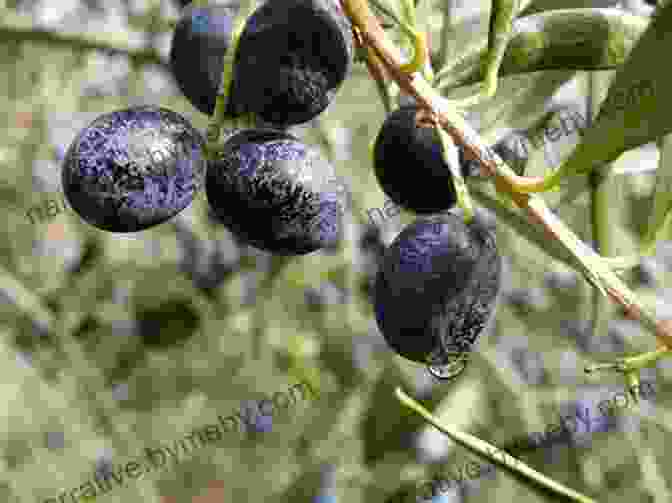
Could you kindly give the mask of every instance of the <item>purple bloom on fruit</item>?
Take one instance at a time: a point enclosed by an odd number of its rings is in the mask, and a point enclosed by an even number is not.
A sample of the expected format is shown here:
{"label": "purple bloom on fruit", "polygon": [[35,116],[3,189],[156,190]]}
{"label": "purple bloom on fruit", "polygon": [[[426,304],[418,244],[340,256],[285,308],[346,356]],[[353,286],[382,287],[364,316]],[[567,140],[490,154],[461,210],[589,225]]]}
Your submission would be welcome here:
{"label": "purple bloom on fruit", "polygon": [[88,223],[101,229],[113,232],[133,232],[142,230],[167,221],[189,205],[204,182],[206,163],[203,153],[204,141],[199,132],[183,117],[172,111],[152,106],[138,106],[105,114],[99,117],[80,132],[70,146],[66,154],[61,174],[64,193],[71,207]]}
{"label": "purple bloom on fruit", "polygon": [[[238,45],[227,112],[234,116],[251,112],[256,114],[264,121],[279,127],[307,122],[321,113],[330,103],[352,67],[354,47],[350,25],[332,0],[264,0],[247,20]],[[220,84],[225,53],[230,47],[233,27],[239,4],[202,6],[189,5],[184,9],[173,36],[170,58],[173,74],[183,94],[198,110],[208,115],[212,115]]]}
{"label": "purple bloom on fruit", "polygon": [[206,194],[213,212],[239,239],[258,248],[278,254],[293,255],[310,253],[321,248],[332,246],[340,239],[343,209],[343,197],[336,184],[334,168],[321,157],[318,151],[305,145],[296,138],[283,131],[255,129],[239,132],[230,138],[217,158],[209,164],[206,181]]}
{"label": "purple bloom on fruit", "polygon": [[431,357],[434,364],[439,364],[442,358],[447,362],[452,355],[468,353],[495,308],[500,282],[501,262],[493,234],[484,224],[478,213],[470,224],[465,224],[461,218],[453,214],[447,213],[420,218],[405,228],[387,250],[376,278],[375,293],[375,314],[378,325],[385,339],[395,352],[408,359],[424,363]]}

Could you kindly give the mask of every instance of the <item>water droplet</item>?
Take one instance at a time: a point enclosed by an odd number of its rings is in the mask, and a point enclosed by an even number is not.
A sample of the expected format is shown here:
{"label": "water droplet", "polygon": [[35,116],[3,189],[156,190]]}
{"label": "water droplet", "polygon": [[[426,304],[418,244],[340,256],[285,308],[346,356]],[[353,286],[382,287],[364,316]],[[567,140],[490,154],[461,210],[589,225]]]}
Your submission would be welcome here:
{"label": "water droplet", "polygon": [[449,352],[445,353],[441,352],[441,354],[433,354],[428,357],[427,365],[427,369],[430,375],[439,380],[445,381],[454,379],[464,371],[468,363],[468,353],[462,352]]}

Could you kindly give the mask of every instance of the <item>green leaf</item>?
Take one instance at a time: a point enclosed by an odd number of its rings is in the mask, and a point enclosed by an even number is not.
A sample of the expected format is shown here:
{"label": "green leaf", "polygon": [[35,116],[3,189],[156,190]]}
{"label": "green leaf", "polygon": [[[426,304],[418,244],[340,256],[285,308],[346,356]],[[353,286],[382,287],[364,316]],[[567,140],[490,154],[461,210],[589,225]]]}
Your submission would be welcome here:
{"label": "green leaf", "polygon": [[485,187],[481,186],[476,186],[472,184],[470,187],[470,193],[486,208],[495,213],[498,221],[502,221],[513,228],[517,233],[523,237],[553,258],[563,263],[576,270],[581,270],[580,264],[572,257],[571,253],[562,246],[558,241],[550,240],[544,230],[537,226],[530,225],[527,219],[520,210],[508,206],[502,201],[495,196],[487,192]]}
{"label": "green leaf", "polygon": [[[498,138],[494,146],[502,151],[508,152],[505,160],[518,175],[533,176],[544,176],[555,168],[555,159],[562,158],[570,153],[586,125],[586,119],[577,107],[557,106],[548,110],[538,119],[525,129],[509,132],[502,138],[497,137],[501,130],[489,130],[487,135],[482,135],[489,141],[493,138]],[[559,191],[557,196],[551,193],[545,194],[548,205],[554,206],[564,193]],[[582,186],[586,185],[584,179]]]}
{"label": "green leaf", "polygon": [[656,174],[655,189],[652,208],[648,223],[647,234],[643,242],[643,252],[653,251],[657,240],[668,240],[672,239],[672,136],[668,136],[660,141],[660,147],[661,153],[659,163],[659,167]]}
{"label": "green leaf", "polygon": [[[556,69],[593,71],[617,68],[624,63],[639,38],[644,32],[648,23],[647,18],[630,14],[616,9],[559,9],[519,18],[514,23],[514,30],[504,55],[498,75],[502,76]],[[453,89],[478,82],[484,78],[481,64],[487,53],[487,41],[470,48],[460,64],[447,66],[436,74],[439,89]]]}
{"label": "green leaf", "polygon": [[487,141],[492,141],[497,129],[502,128],[525,129],[542,115],[547,107],[549,98],[555,94],[562,86],[574,77],[575,72],[567,70],[563,71],[556,70],[542,73],[526,75],[519,75],[499,82],[497,95],[492,99],[470,108],[470,112],[477,114],[480,118],[479,134]]}
{"label": "green leaf", "polygon": [[[592,127],[587,130],[583,139],[561,169],[565,173],[581,173],[615,160],[622,154],[627,151],[656,140],[672,131],[672,119],[665,103],[663,93],[672,86],[672,73],[664,62],[660,60],[672,47],[672,4],[667,4],[655,17],[632,51],[627,61],[617,72]],[[604,172],[611,170],[612,166],[605,166],[599,169]]]}
{"label": "green leaf", "polygon": [[[551,10],[560,7],[566,9],[587,8],[591,8],[595,6],[595,0],[533,0],[522,10],[521,14],[526,16],[540,12]],[[617,0],[608,0],[608,2],[604,1],[599,2],[602,7],[609,7],[609,4],[616,6],[620,2]]]}

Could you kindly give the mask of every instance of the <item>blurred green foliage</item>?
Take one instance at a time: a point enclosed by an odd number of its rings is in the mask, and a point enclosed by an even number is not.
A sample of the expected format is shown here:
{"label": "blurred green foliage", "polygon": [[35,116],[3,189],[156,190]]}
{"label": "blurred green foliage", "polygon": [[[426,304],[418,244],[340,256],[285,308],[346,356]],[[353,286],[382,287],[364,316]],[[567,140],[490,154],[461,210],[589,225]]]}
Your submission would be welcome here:
{"label": "blurred green foliage", "polygon": [[[596,404],[622,385],[616,376],[584,377],[582,368],[590,360],[653,349],[653,338],[616,311],[607,335],[591,334],[591,290],[586,282],[499,222],[496,237],[507,267],[499,305],[490,327],[482,334],[467,370],[452,384],[433,383],[423,367],[392,354],[376,329],[370,301],[362,286],[374,269],[359,243],[367,209],[383,207],[385,196],[376,184],[366,147],[384,120],[384,108],[364,66],[359,63],[329,109],[314,122],[293,131],[306,141],[322,147],[353,192],[342,248],[285,261],[237,244],[228,231],[209,217],[204,196],[176,220],[135,235],[114,235],[87,226],[71,210],[32,225],[24,212],[61,190],[57,150],[66,147],[79,129],[98,115],[134,104],[151,103],[177,111],[203,131],[209,119],[194,110],[173,86],[163,86],[162,66],[128,64],[123,57],[31,40],[29,35],[0,39],[0,122],[5,133],[0,140],[0,202],[5,220],[0,230],[0,366],[5,372],[0,384],[0,501],[11,503],[38,502],[87,478],[101,461],[120,463],[148,447],[186,433],[213,417],[306,378],[320,388],[321,398],[273,420],[272,430],[253,439],[228,438],[172,468],[104,496],[99,501],[158,503],[163,495],[187,503],[214,480],[223,481],[224,501],[310,502],[323,490],[324,465],[336,467],[328,490],[341,502],[414,501],[414,487],[442,466],[460,467],[470,455],[401,406],[393,393],[401,385],[445,422],[497,445],[543,428],[568,404]],[[672,481],[666,449],[672,410],[663,392],[622,421],[620,429],[592,434],[581,445],[539,450],[524,460],[539,471],[602,502],[669,501]],[[470,118],[492,144],[513,130],[533,129],[552,106],[587,112],[588,73],[558,70],[504,78],[493,101],[476,107]],[[636,175],[613,175],[611,219],[615,252],[631,253],[648,217],[655,173],[643,170]],[[514,501],[524,503],[557,499],[500,469],[493,478],[465,483],[461,490],[447,493],[450,502]],[[665,314],[671,311],[672,252],[662,245],[656,258],[627,276],[636,291]],[[479,21],[453,10],[452,52],[487,33],[487,2],[469,2]],[[578,140],[578,133],[530,148],[525,174],[542,176],[549,168],[547,159],[565,159]],[[559,214],[586,242],[591,242],[589,192],[559,209]],[[157,27],[177,11],[155,0],[132,16],[134,26]],[[658,151],[647,146],[617,159],[615,168],[656,164]],[[432,41],[441,39],[445,2],[426,2]],[[404,211],[382,223],[385,244],[414,216]],[[73,2],[80,28],[101,15],[93,2]],[[655,383],[670,378],[669,364],[664,360],[646,376]],[[544,0],[543,9],[589,3]],[[561,202],[564,190],[544,195],[552,206]],[[62,442],[53,444],[53,432],[62,432]],[[473,87],[450,94],[457,96],[475,92]],[[19,2],[0,2],[0,7],[15,8]],[[37,2],[21,2],[38,12]],[[123,13],[125,2],[109,10]],[[30,126],[18,118],[31,114]]]}

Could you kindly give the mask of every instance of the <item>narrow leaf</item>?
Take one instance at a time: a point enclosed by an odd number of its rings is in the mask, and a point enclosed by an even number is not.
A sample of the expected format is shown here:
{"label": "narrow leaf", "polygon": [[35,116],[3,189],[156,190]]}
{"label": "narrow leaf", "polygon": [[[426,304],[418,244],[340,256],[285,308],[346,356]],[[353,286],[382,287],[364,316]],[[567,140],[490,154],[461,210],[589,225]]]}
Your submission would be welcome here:
{"label": "narrow leaf", "polygon": [[486,192],[485,187],[477,186],[472,184],[470,187],[470,193],[480,204],[494,213],[499,221],[501,221],[512,227],[517,233],[523,237],[553,258],[576,270],[580,270],[580,265],[564,247],[558,242],[554,240],[549,240],[547,235],[544,230],[537,226],[530,224],[521,211],[510,207],[494,196]]}
{"label": "narrow leaf", "polygon": [[532,196],[529,203],[530,207],[535,209],[551,227],[555,235],[555,239],[549,239],[547,231],[535,225],[530,225],[528,218],[522,215],[520,211],[507,207],[503,202],[490,195],[479,187],[473,186],[470,191],[483,205],[494,212],[499,220],[503,221],[512,226],[518,233],[550,256],[561,261],[570,267],[583,274],[587,281],[599,291],[602,295],[607,296],[605,286],[622,285],[613,273],[599,256],[589,248],[573,233],[562,222],[545,204],[542,199],[537,196]]}
{"label": "narrow leaf", "polygon": [[672,2],[661,8],[635,46],[624,64],[617,72],[610,86],[607,96],[602,105],[593,126],[587,130],[583,139],[561,169],[565,173],[581,173],[597,167],[606,173],[612,166],[599,167],[614,160],[627,151],[656,140],[672,131],[672,119],[667,108],[664,94],[672,85],[672,73],[660,58],[672,49]]}
{"label": "narrow leaf", "polygon": [[[506,49],[498,75],[502,76],[556,69],[577,70],[598,70],[613,69],[623,64],[638,39],[644,32],[648,24],[647,18],[630,14],[618,9],[559,9],[519,18],[515,21],[512,37]],[[481,63],[487,55],[487,42],[476,45],[458,66],[444,68],[436,74],[439,89],[452,89],[472,84],[483,79]]]}

